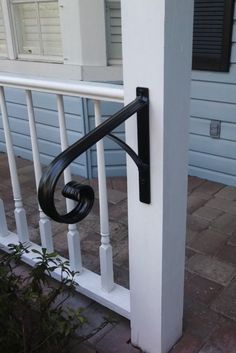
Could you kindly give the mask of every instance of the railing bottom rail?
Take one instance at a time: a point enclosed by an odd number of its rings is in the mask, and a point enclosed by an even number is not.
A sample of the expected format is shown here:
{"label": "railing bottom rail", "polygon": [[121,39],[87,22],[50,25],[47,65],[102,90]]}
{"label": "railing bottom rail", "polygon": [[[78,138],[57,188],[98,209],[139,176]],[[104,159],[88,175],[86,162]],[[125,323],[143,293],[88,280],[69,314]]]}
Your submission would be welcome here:
{"label": "railing bottom rail", "polygon": [[[111,292],[104,291],[101,287],[101,277],[95,273],[83,267],[83,271],[75,277],[76,289],[77,292],[82,294],[99,303],[128,319],[130,318],[130,291],[127,289],[117,284],[115,284]],[[3,237],[0,233],[0,247],[3,251],[7,252],[9,251],[8,244],[19,244],[19,238],[15,233],[9,232],[8,236]],[[30,266],[34,266],[36,262],[35,258],[35,254],[30,251],[29,253],[25,253],[22,257],[22,260]],[[29,245],[29,250],[35,249],[36,250],[41,251],[42,247],[34,243],[30,242],[26,245]],[[52,271],[52,277],[60,282],[61,276],[59,270]],[[68,260],[60,256],[58,256],[64,261]]]}

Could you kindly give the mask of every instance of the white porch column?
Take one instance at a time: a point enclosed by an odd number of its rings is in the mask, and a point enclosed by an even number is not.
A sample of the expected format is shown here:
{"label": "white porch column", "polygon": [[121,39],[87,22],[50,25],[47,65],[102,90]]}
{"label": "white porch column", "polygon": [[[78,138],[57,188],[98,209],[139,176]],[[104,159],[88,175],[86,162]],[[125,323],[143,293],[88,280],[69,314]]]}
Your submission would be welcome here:
{"label": "white porch column", "polygon": [[62,38],[64,57],[64,63],[67,64],[83,65],[88,66],[106,66],[107,62],[106,53],[106,38],[105,15],[105,4],[104,0],[59,0],[60,16],[62,31]]}
{"label": "white porch column", "polygon": [[[191,60],[192,34],[193,0],[121,0],[122,6],[124,84],[126,104],[135,98],[135,90],[137,86],[147,87],[150,91],[150,136],[151,170],[151,206],[139,202],[138,174],[137,169],[133,162],[128,158],[128,194],[129,228],[131,307],[131,315],[132,343],[138,346],[148,353],[166,353],[180,337],[182,332],[183,297],[185,241],[187,184],[187,157]],[[137,150],[136,123],[136,118],[128,119],[126,127],[126,136],[128,144]]]}

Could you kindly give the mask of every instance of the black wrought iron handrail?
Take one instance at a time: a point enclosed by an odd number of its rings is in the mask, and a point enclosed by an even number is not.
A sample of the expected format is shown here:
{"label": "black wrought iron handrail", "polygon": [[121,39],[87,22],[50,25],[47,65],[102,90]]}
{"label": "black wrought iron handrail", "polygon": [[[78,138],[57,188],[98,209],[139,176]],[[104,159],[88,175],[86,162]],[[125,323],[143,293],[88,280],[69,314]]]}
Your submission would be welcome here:
{"label": "black wrought iron handrail", "polygon": [[[150,203],[150,172],[149,141],[149,100],[148,89],[139,87],[137,90],[137,96],[135,100],[130,103],[72,145],[60,154],[52,161],[43,174],[39,184],[38,195],[39,203],[44,213],[57,222],[71,224],[79,222],[89,214],[94,202],[94,192],[91,186],[82,184],[72,181],[66,184],[62,191],[62,195],[77,202],[75,208],[66,214],[59,214],[55,206],[54,199],[55,189],[59,178],[64,171],[72,162],[93,145],[106,136],[110,138],[120,145],[130,156],[134,161],[139,169],[140,201],[146,203]],[[137,114],[138,150],[138,155],[124,142],[111,134],[112,131],[135,113]]]}

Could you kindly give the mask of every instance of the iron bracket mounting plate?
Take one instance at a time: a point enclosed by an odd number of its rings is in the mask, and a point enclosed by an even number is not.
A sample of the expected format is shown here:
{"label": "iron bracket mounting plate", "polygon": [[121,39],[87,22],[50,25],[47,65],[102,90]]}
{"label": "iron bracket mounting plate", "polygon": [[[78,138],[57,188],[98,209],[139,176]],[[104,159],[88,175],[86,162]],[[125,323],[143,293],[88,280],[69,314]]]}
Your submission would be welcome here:
{"label": "iron bracket mounting plate", "polygon": [[[144,203],[150,204],[151,200],[150,175],[150,142],[149,135],[150,137],[149,124],[149,104],[146,104],[142,109],[137,112],[137,120],[138,154],[139,157],[142,162],[143,166],[139,168],[139,187],[140,201]],[[137,96],[142,96],[144,100],[145,100],[149,103],[149,92],[147,88],[138,87],[136,91],[137,91]]]}

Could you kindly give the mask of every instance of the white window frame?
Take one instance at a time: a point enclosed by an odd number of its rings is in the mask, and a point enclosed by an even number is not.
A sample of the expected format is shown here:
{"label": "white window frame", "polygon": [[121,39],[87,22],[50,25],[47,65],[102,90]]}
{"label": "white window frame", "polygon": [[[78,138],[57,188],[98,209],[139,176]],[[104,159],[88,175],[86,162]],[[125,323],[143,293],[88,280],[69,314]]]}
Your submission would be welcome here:
{"label": "white window frame", "polygon": [[[2,3],[6,36],[8,51],[8,58],[0,58],[0,71],[11,72],[19,74],[31,74],[35,75],[35,71],[40,75],[47,77],[58,77],[66,79],[85,80],[114,81],[118,81],[122,80],[122,66],[109,66],[107,60],[106,22],[105,17],[105,0],[58,0],[62,39],[63,57],[60,63],[53,58],[49,61],[44,57],[40,59],[33,55],[28,54],[24,55],[18,55],[16,45],[14,38],[15,37],[10,0],[0,0]],[[14,3],[29,2],[33,2],[30,0],[14,0]],[[74,37],[73,45],[71,45],[71,41]]]}
{"label": "white window frame", "polygon": [[0,53],[0,59],[3,59],[1,58],[6,59],[8,56],[8,50],[7,39],[5,26],[5,22],[3,17],[3,13],[2,4],[1,2],[2,15],[3,25],[5,36],[5,45],[6,49],[5,53]]}
{"label": "white window frame", "polygon": [[19,44],[17,38],[17,31],[15,22],[14,17],[14,11],[13,7],[15,4],[34,3],[45,3],[53,1],[57,3],[57,0],[2,0],[4,22],[5,26],[6,35],[8,50],[9,59],[14,59],[30,61],[54,62],[59,63],[63,63],[63,57],[42,55],[20,54],[18,48]]}
{"label": "white window frame", "polygon": [[3,18],[5,27],[6,39],[7,44],[8,54],[9,59],[13,60],[17,58],[17,53],[15,43],[15,38],[12,15],[11,9],[11,5],[9,0],[2,0],[2,6]]}

